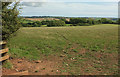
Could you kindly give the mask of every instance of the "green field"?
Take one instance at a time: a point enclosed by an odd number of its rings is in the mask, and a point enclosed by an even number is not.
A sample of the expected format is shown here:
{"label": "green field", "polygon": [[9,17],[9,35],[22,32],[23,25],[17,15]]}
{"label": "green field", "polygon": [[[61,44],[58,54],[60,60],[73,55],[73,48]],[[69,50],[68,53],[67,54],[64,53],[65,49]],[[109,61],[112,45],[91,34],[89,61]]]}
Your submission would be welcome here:
{"label": "green field", "polygon": [[112,75],[113,74],[117,74],[118,66],[118,42],[118,25],[115,25],[107,24],[105,25],[100,25],[88,26],[84,26],[64,27],[28,27],[22,28],[16,33],[17,35],[16,36],[11,38],[8,45],[10,49],[9,53],[10,53],[12,57],[19,58],[23,58],[23,57],[29,60],[37,60],[45,58],[50,59],[47,57],[56,55],[58,58],[62,58],[60,56],[64,57],[60,64],[63,66],[61,68],[60,66],[61,72],[67,72],[71,74],[83,75],[86,74],[95,74],[99,75],[104,74]]}

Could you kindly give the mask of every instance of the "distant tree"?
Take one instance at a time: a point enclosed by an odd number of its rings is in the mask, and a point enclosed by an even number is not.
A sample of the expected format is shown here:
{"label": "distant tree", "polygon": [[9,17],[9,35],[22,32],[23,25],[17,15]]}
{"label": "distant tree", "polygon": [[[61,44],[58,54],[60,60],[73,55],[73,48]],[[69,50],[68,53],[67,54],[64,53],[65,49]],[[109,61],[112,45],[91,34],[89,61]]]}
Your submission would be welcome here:
{"label": "distant tree", "polygon": [[107,19],[105,18],[101,18],[101,21],[104,25],[106,23]]}
{"label": "distant tree", "polygon": [[87,23],[79,23],[75,26],[89,26],[91,24]]}
{"label": "distant tree", "polygon": [[75,24],[82,23],[87,23],[87,19],[85,18],[71,18],[70,21],[71,24]]}
{"label": "distant tree", "polygon": [[32,26],[33,24],[33,27],[39,27],[43,24],[39,21],[34,21],[36,22],[33,22]]}
{"label": "distant tree", "polygon": [[67,20],[64,18],[59,19],[65,22]]}
{"label": "distant tree", "polygon": [[101,20],[97,20],[98,24],[101,24],[103,22]]}
{"label": "distant tree", "polygon": [[106,23],[111,24],[113,24],[113,21],[109,19],[109,21],[108,19]]}
{"label": "distant tree", "polygon": [[65,26],[65,22],[60,20],[55,20],[53,21],[49,21],[48,25],[46,26],[50,27],[61,26]]}
{"label": "distant tree", "polygon": [[112,20],[105,18],[101,18],[101,22],[104,24],[112,24],[114,22]]}
{"label": "distant tree", "polygon": [[40,22],[43,24],[41,25],[48,25],[49,21],[48,20]]}
{"label": "distant tree", "polygon": [[93,23],[93,19],[89,18],[87,21],[88,24],[92,25]]}
{"label": "distant tree", "polygon": [[118,18],[118,19],[115,23],[120,25],[120,18]]}

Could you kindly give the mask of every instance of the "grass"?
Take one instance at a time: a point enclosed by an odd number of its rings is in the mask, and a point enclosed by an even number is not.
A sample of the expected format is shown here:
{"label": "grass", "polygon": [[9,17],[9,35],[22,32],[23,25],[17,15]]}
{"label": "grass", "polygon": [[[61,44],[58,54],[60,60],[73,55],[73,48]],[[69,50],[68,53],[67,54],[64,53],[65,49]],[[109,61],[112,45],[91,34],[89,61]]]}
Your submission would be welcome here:
{"label": "grass", "polygon": [[70,26],[72,24],[66,24],[66,26]]}
{"label": "grass", "polygon": [[47,25],[43,25],[40,27],[47,27]]}
{"label": "grass", "polygon": [[11,62],[10,61],[6,61],[4,62],[2,67],[9,69],[12,69],[12,65],[13,66]]}
{"label": "grass", "polygon": [[65,68],[64,70],[60,70],[62,71],[66,70],[68,72],[72,74],[79,75],[91,74],[95,75],[106,74],[110,75],[115,74],[117,74],[118,66],[118,42],[118,25],[105,24],[101,24],[101,25],[88,26],[84,26],[66,27],[34,27],[22,28],[17,32],[17,36],[11,38],[8,45],[10,49],[10,53],[12,57],[19,58],[23,58],[23,57],[29,60],[36,60],[44,58],[48,58],[46,57],[50,55],[55,55],[60,56],[60,54],[62,54],[66,55],[66,58],[65,56],[63,62],[61,62],[63,67],[59,69]]}

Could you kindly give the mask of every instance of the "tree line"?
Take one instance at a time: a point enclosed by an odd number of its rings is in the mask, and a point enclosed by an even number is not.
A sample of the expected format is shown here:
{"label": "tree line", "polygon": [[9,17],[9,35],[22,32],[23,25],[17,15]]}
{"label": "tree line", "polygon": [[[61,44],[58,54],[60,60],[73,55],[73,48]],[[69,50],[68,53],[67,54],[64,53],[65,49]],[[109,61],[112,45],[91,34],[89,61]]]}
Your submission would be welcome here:
{"label": "tree line", "polygon": [[45,25],[49,27],[62,26],[66,26],[66,24],[69,24],[69,26],[87,26],[99,24],[118,24],[118,20],[114,20],[114,21],[110,19],[106,18],[95,19],[91,18],[70,18],[70,20],[69,21],[64,18],[62,18],[58,20],[51,20],[37,21],[33,21],[24,19],[21,23],[23,27],[42,27],[40,26]]}

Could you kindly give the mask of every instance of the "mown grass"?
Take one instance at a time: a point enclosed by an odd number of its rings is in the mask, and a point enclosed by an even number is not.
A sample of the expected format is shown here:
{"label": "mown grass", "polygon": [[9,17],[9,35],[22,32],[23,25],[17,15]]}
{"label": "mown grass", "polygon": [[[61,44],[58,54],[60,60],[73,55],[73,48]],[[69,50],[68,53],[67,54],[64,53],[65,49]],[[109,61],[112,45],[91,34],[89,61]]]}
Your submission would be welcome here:
{"label": "mown grass", "polygon": [[44,58],[48,58],[46,57],[50,55],[55,55],[59,56],[62,54],[66,55],[65,56],[63,62],[61,62],[63,67],[66,69],[62,70],[62,68],[60,68],[62,72],[69,72],[69,73],[78,75],[78,74],[82,75],[87,74],[117,74],[118,66],[118,42],[118,25],[105,24],[107,25],[103,25],[85,26],[65,27],[30,27],[22,28],[17,32],[17,36],[11,38],[8,45],[10,49],[10,53],[12,57],[20,58],[24,58],[23,57],[29,60],[36,60]]}

